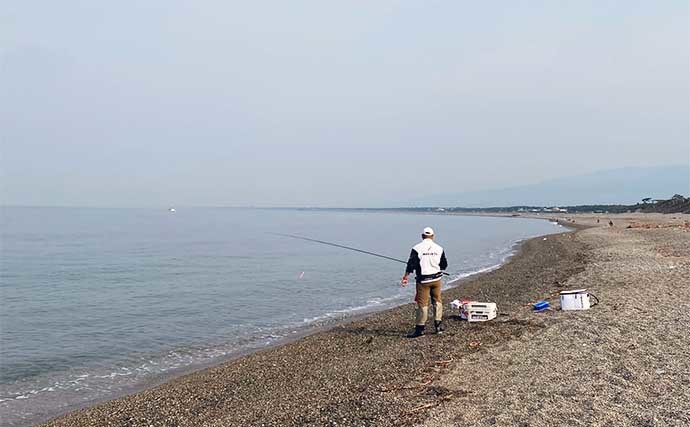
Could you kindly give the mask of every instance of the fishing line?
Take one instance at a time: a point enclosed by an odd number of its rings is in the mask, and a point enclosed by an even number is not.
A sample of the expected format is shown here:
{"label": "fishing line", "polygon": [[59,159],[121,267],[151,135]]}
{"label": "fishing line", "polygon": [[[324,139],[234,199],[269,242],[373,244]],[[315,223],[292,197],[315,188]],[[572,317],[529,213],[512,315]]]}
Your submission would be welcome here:
{"label": "fishing line", "polygon": [[[281,233],[269,233],[269,234],[292,238],[302,240],[309,241],[322,244],[340,248],[354,251],[378,257],[394,261],[405,264],[407,264],[407,261],[368,251],[335,243],[305,237],[296,235]],[[449,276],[449,274],[445,272],[440,272],[444,275]]]}

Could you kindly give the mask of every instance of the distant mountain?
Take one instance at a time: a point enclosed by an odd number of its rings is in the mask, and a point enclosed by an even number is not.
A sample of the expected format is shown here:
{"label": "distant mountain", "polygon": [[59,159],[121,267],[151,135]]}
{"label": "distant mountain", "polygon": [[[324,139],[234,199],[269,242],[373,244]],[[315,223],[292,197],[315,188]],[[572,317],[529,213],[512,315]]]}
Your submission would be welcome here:
{"label": "distant mountain", "polygon": [[414,201],[413,206],[484,207],[528,205],[535,206],[553,206],[591,204],[633,204],[648,196],[654,199],[669,199],[675,194],[690,195],[690,165],[678,165],[676,166],[648,167],[628,167],[620,169],[602,171],[590,174],[555,179],[535,184],[483,191],[439,194],[429,198]]}

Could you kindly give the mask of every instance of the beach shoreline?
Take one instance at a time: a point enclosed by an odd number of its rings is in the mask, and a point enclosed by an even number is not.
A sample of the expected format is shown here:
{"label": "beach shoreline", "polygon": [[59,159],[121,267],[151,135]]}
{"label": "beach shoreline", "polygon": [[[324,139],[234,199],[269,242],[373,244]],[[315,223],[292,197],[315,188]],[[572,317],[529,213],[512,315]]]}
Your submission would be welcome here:
{"label": "beach shoreline", "polygon": [[[501,314],[496,321],[483,324],[469,324],[450,317],[448,332],[440,337],[431,335],[415,340],[402,339],[412,323],[413,304],[407,304],[380,312],[361,314],[288,342],[175,378],[161,385],[60,416],[45,425],[260,425],[355,425],[414,425],[427,410],[417,403],[427,402],[428,395],[419,401],[391,392],[428,383],[442,383],[452,360],[471,357],[476,350],[468,345],[479,341],[482,350],[502,345],[545,328],[543,317],[533,319],[528,306],[538,299],[553,298],[553,290],[587,268],[587,253],[592,249],[574,233],[566,233],[530,239],[522,243],[518,252],[498,269],[463,279],[444,293],[444,305],[456,297],[498,301]],[[594,218],[579,217],[574,225],[582,230],[595,226]],[[456,398],[439,388],[435,397],[444,402]],[[442,404],[433,399],[429,408]]]}
{"label": "beach shoreline", "polygon": [[[244,354],[238,354],[228,359],[215,363],[208,367],[183,373],[176,373],[164,378],[159,378],[134,391],[134,395],[153,389],[189,376],[194,376],[206,370],[219,366],[235,363],[242,359],[269,352],[275,351],[281,347],[288,346],[302,339],[325,333],[334,329],[342,328],[354,323],[361,322],[372,316],[383,315],[388,312],[409,308],[410,303],[380,311],[361,313],[323,325],[306,329],[297,336],[293,336],[276,342],[265,348],[249,350]],[[461,278],[451,283],[449,288],[444,291],[447,295],[455,289],[470,281],[499,270],[509,264],[520,258],[526,244],[533,239],[529,239],[525,241],[517,242],[512,254],[500,265],[487,271]],[[90,407],[96,406],[116,400],[122,399],[132,395],[126,393],[114,399],[98,402],[92,402],[88,408],[73,408],[67,412],[67,417],[76,412],[88,411]],[[405,323],[399,337],[403,337],[412,322],[412,316]],[[448,297],[445,297],[445,307],[448,303]]]}
{"label": "beach shoreline", "polygon": [[[343,324],[357,320],[378,312],[384,311],[407,304],[407,299],[397,299],[380,307],[374,305],[360,310],[326,317],[315,322],[291,328],[276,336],[271,336],[270,340],[261,340],[225,355],[161,373],[135,384],[121,387],[115,392],[108,395],[94,398],[75,403],[63,402],[59,412],[48,412],[28,417],[24,420],[17,420],[12,417],[6,418],[2,425],[14,426],[45,421],[77,410],[84,409],[109,401],[154,388],[180,377],[222,364],[231,362],[254,353],[268,350],[291,343],[306,336],[322,332]],[[525,239],[521,239],[513,242],[503,255],[496,260],[498,264],[480,268],[475,271],[448,281],[444,286],[446,290],[459,286],[464,282],[476,276],[499,268],[512,259],[524,243]]]}

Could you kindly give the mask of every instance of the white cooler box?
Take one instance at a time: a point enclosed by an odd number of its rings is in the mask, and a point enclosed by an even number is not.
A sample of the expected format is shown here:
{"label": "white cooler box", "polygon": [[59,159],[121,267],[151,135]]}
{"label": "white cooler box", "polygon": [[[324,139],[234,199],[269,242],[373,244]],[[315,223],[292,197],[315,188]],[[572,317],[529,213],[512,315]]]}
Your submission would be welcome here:
{"label": "white cooler box", "polygon": [[459,311],[460,318],[467,320],[470,322],[478,322],[491,320],[497,317],[497,307],[495,303],[488,303],[473,301],[466,301],[454,300],[451,304],[451,309]]}
{"label": "white cooler box", "polygon": [[491,320],[497,317],[497,307],[495,303],[471,302],[463,305],[463,309],[466,313],[466,317],[469,322],[478,322]]}

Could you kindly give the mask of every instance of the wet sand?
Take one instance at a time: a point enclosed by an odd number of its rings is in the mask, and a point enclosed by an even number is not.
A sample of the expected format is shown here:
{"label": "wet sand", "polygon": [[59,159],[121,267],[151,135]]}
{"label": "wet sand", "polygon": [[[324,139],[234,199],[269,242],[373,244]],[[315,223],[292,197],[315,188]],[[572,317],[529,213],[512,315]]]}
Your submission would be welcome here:
{"label": "wet sand", "polygon": [[[285,345],[177,378],[163,385],[59,417],[44,425],[57,426],[182,426],[425,425],[690,425],[690,284],[690,232],[682,228],[625,228],[630,222],[616,216],[614,228],[595,223],[596,217],[576,216],[575,223],[600,227],[527,241],[516,256],[503,268],[465,280],[458,287],[444,293],[444,306],[456,298],[498,302],[500,316],[488,323],[468,323],[446,315],[447,332],[411,340],[404,337],[413,324],[413,303],[348,322]],[[559,290],[589,287],[603,302],[587,312],[531,312],[531,303],[546,298],[556,307]],[[635,218],[654,225],[674,223],[673,216]]]}

